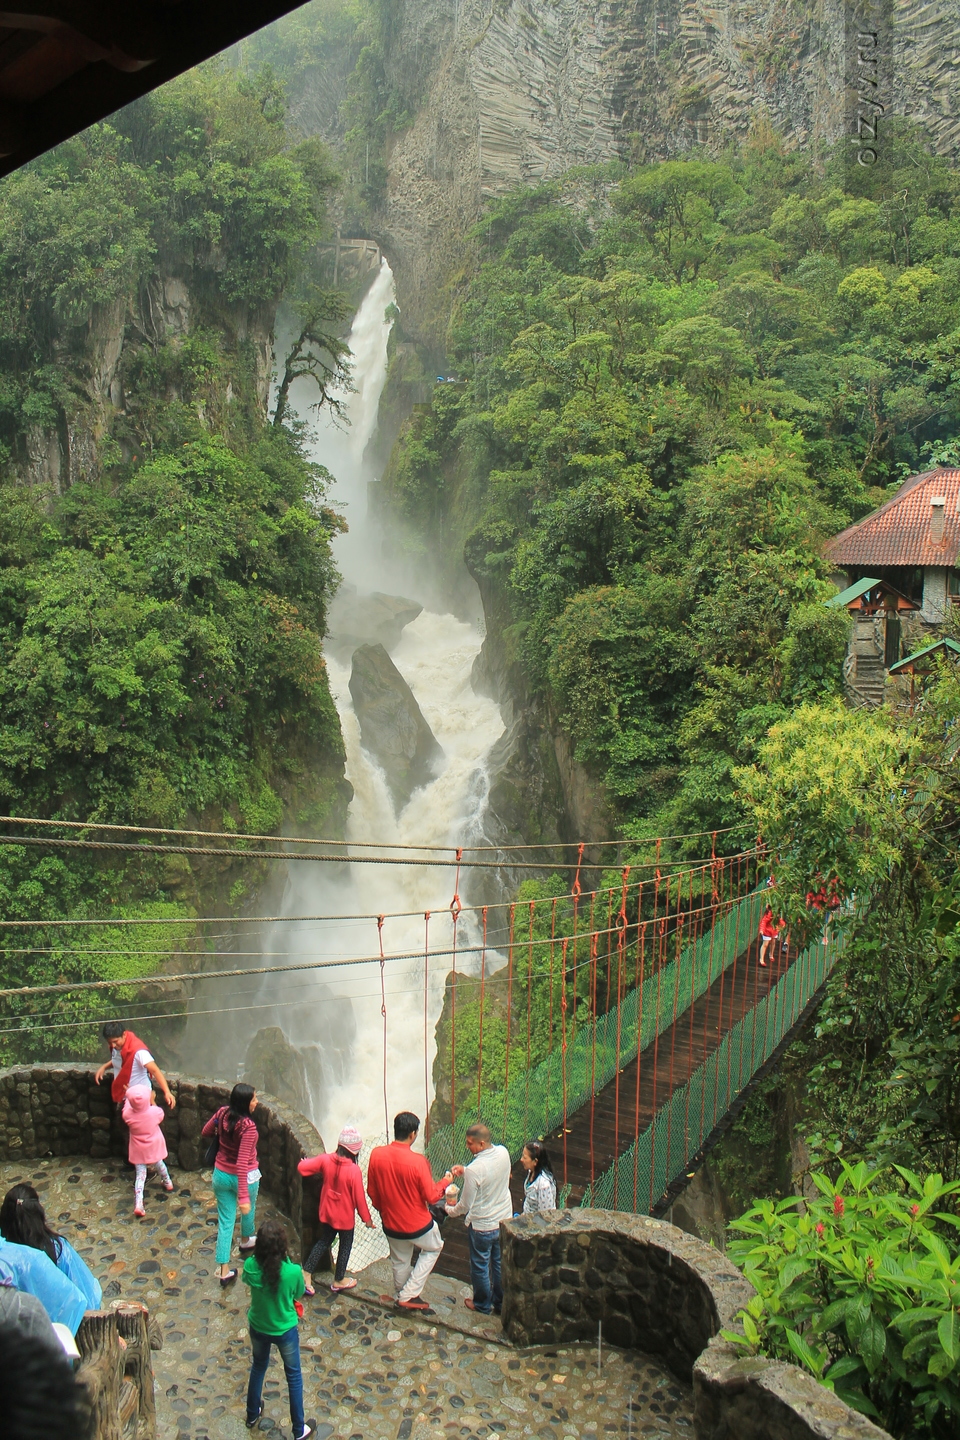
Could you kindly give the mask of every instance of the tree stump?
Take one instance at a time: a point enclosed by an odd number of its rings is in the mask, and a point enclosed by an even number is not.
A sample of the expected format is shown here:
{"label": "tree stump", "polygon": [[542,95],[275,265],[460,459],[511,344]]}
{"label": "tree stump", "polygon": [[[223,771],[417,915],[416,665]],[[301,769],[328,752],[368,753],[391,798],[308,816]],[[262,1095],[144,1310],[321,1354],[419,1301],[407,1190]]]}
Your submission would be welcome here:
{"label": "tree stump", "polygon": [[151,1340],[148,1314],[145,1308],[137,1304],[125,1303],[116,1307],[116,1324],[119,1335],[127,1342],[123,1360],[124,1377],[134,1385],[137,1397],[136,1407],[137,1421],[135,1432],[136,1440],[156,1440],[156,1417],[153,1374],[151,1359]]}
{"label": "tree stump", "polygon": [[117,1321],[114,1312],[98,1311],[87,1311],[76,1335],[77,1344],[81,1354],[81,1363],[77,1372],[77,1380],[86,1388],[93,1417],[93,1440],[121,1440],[119,1405],[121,1383],[123,1374],[123,1351],[120,1345]]}

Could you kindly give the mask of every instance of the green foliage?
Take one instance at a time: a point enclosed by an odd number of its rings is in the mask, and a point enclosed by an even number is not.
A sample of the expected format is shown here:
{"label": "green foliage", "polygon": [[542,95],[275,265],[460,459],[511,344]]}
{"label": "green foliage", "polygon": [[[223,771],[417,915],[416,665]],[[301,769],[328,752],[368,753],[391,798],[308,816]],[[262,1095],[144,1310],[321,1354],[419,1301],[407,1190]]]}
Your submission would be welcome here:
{"label": "green foliage", "polygon": [[743,1331],[722,1334],[746,1350],[798,1363],[854,1407],[874,1417],[896,1437],[946,1437],[954,1434],[960,1409],[960,1256],[956,1241],[956,1202],[960,1181],[945,1185],[939,1173],[921,1177],[898,1166],[903,1185],[894,1191],[879,1189],[880,1171],[844,1164],[837,1184],[818,1172],[811,1177],[820,1194],[811,1199],[762,1200],[735,1222],[728,1252],[758,1290],[757,1296],[739,1316]]}
{"label": "green foliage", "polygon": [[464,384],[436,387],[429,412],[413,416],[384,481],[397,512],[444,551],[457,533],[509,633],[528,686],[573,728],[579,755],[606,786],[621,824],[679,830],[727,824],[741,817],[733,771],[754,761],[764,732],[798,705],[840,693],[844,619],[819,608],[831,592],[820,555],[823,540],[887,497],[891,485],[954,442],[960,423],[956,338],[960,333],[960,229],[957,173],[901,125],[890,127],[891,175],[912,173],[908,200],[890,190],[844,190],[841,163],[830,156],[825,176],[809,156],[785,154],[768,126],[722,158],[580,173],[497,200],[474,231],[475,268],[463,281],[449,329],[450,360]]}
{"label": "green foliage", "polygon": [[[150,297],[141,325],[152,345],[126,347],[127,420],[118,425],[118,439],[136,448],[171,442],[177,427],[196,427],[198,405],[213,404],[212,423],[221,421],[227,379],[251,392],[254,356],[245,350],[231,358],[231,376],[224,374],[222,323],[232,306],[273,307],[322,230],[325,198],[336,178],[325,152],[315,141],[292,145],[270,83],[240,79],[212,64],[184,75],[8,177],[0,188],[0,453],[23,464],[38,428],[58,428],[63,449],[72,422],[85,422],[93,397],[90,337],[119,324],[142,286]],[[189,284],[192,332],[181,347],[163,333],[156,272]]]}
{"label": "green foliage", "polygon": [[798,703],[840,691],[840,680],[850,632],[850,620],[846,611],[826,608],[820,601],[797,606],[788,617],[780,652],[785,690],[792,700]]}
{"label": "green foliage", "polygon": [[928,687],[914,717],[898,723],[886,712],[849,711],[838,703],[801,706],[761,744],[757,765],[742,774],[743,794],[776,858],[778,905],[803,935],[821,922],[805,905],[805,893],[818,880],[835,878],[841,896],[858,895],[859,907],[830,921],[851,927],[844,956],[831,977],[812,1032],[805,1037],[796,1061],[801,1123],[815,1160],[835,1166],[844,1158],[937,1171],[952,1180],[960,1178],[960,900],[955,863],[960,809],[956,763],[956,725],[960,707],[960,675],[946,662]]}
{"label": "green foliage", "polygon": [[[298,432],[266,423],[254,333],[268,330],[281,294],[295,286],[306,251],[318,238],[334,174],[322,146],[294,142],[285,128],[282,91],[273,72],[237,77],[213,63],[180,78],[6,179],[0,187],[0,798],[5,814],[163,826],[201,823],[257,832],[277,830],[286,805],[309,794],[316,821],[330,807],[342,761],[342,742],[321,653],[327,602],[337,581],[329,541],[341,522],[324,503],[327,473],[309,462]],[[141,976],[164,965],[196,927],[60,930],[47,924],[62,917],[178,919],[211,899],[219,878],[186,861],[5,846],[0,854],[0,903],[5,917],[33,923],[24,944],[5,936],[4,971],[18,983]],[[28,1032],[18,1053],[82,1048],[82,1022],[104,1008],[95,991],[71,1002],[60,1031],[43,1032],[52,1004],[14,1006]],[[120,402],[106,403],[98,370],[103,345],[121,335]],[[50,445],[61,457],[59,485],[23,484]]]}
{"label": "green foliage", "polygon": [[325,597],[333,579],[328,530],[314,508],[320,485],[284,431],[239,456],[215,437],[154,458],[120,483],[73,487],[64,501],[60,543],[52,555],[4,573],[0,592],[0,696],[0,799],[8,811],[131,820],[137,823],[182,824],[187,812],[234,805],[245,758],[280,739],[285,723],[294,723],[314,740],[337,746],[321,652]]}
{"label": "green foliage", "polygon": [[869,892],[903,856],[904,803],[899,781],[905,739],[888,710],[848,709],[840,699],[825,704],[803,704],[772,729],[759,748],[758,764],[737,772],[740,790],[760,833],[775,856],[781,908],[794,920],[803,917],[803,898],[813,877],[819,874],[836,877],[841,895]]}

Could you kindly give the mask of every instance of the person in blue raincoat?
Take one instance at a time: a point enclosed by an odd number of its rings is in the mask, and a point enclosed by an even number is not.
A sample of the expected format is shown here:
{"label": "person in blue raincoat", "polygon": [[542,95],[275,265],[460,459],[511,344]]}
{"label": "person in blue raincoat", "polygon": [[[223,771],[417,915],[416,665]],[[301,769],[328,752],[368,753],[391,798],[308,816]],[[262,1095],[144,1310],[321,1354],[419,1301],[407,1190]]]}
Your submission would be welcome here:
{"label": "person in blue raincoat", "polygon": [[12,1286],[36,1297],[44,1307],[52,1322],[64,1324],[75,1336],[88,1306],[84,1294],[41,1250],[0,1239],[0,1285]]}
{"label": "person in blue raincoat", "polygon": [[0,1208],[0,1237],[19,1246],[28,1246],[45,1253],[54,1264],[84,1295],[87,1309],[98,1309],[102,1301],[102,1288],[85,1262],[68,1241],[50,1227],[37,1191],[32,1185],[22,1183],[16,1185],[7,1193]]}

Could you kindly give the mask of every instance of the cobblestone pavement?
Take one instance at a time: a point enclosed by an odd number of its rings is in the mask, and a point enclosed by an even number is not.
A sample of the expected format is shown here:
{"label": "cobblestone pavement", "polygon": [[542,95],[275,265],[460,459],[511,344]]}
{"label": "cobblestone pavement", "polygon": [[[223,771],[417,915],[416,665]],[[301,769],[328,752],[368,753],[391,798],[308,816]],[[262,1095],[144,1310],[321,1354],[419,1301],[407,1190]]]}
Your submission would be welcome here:
{"label": "cobblestone pavement", "polygon": [[[693,1436],[691,1392],[653,1360],[604,1348],[598,1374],[596,1346],[574,1345],[520,1351],[506,1344],[487,1319],[478,1322],[462,1305],[463,1286],[432,1276],[425,1293],[437,1315],[416,1321],[378,1303],[389,1269],[382,1263],[359,1275],[358,1289],[336,1298],[320,1282],[301,1327],[306,1414],[318,1422],[317,1440],[500,1440],[566,1440],[611,1440],[620,1435],[676,1440]],[[159,1320],[165,1344],[154,1356],[160,1440],[239,1440],[246,1435],[243,1404],[249,1365],[245,1288],[238,1282],[223,1291],[215,1278],[215,1204],[208,1173],[172,1172],[177,1188],[167,1196],[153,1177],[147,1183],[145,1221],[134,1220],[132,1172],[116,1162],[49,1160],[0,1165],[0,1197],[18,1180],[35,1184],[52,1224],[74,1244],[104,1285],[106,1307],[116,1298],[141,1300]],[[286,1387],[275,1351],[264,1391],[265,1413],[259,1429],[275,1440],[290,1434]],[[259,1220],[277,1212],[267,1202],[259,1207]]]}

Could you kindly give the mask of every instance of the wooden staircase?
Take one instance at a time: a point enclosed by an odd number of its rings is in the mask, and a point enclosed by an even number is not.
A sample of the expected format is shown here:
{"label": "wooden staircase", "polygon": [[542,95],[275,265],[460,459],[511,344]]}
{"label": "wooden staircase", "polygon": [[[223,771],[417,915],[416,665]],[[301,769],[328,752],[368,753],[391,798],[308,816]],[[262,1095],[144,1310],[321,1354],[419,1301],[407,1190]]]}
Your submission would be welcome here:
{"label": "wooden staircase", "polygon": [[886,674],[882,660],[879,656],[867,656],[862,654],[857,656],[854,674],[847,677],[846,686],[848,697],[854,705],[869,708],[878,708],[883,703]]}

